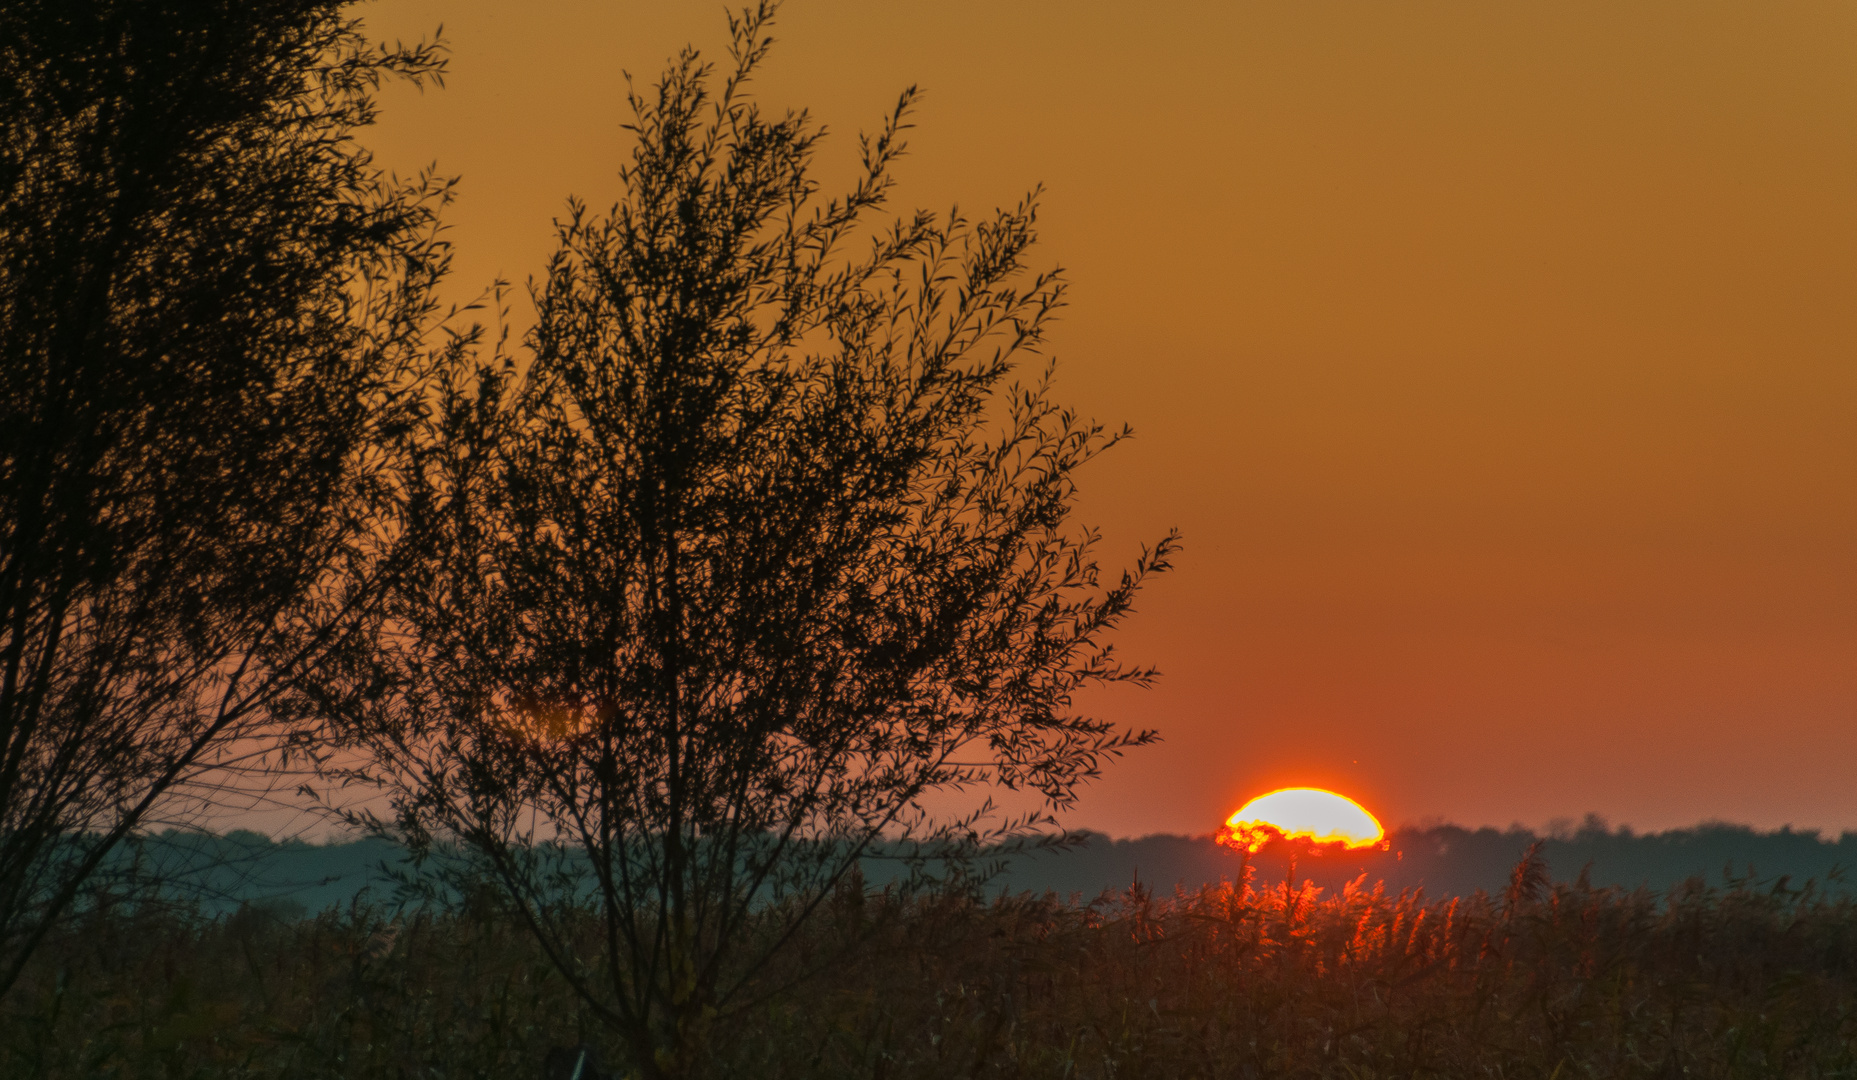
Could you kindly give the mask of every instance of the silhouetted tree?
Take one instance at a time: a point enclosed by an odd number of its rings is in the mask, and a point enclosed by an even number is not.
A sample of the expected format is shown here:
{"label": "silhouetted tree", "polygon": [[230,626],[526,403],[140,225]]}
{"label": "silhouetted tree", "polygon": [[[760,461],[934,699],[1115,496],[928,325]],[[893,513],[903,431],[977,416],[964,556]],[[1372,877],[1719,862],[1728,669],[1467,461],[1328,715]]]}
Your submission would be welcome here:
{"label": "silhouetted tree", "polygon": [[[1112,583],[1099,583],[1093,531],[1070,522],[1076,469],[1119,437],[1051,402],[1046,365],[1014,382],[1022,358],[1036,354],[1063,293],[1058,274],[1024,269],[1035,226],[1032,200],[977,222],[922,213],[866,234],[862,223],[885,201],[914,92],[906,92],[878,135],[863,138],[861,176],[845,197],[823,203],[808,170],[822,132],[805,113],[766,116],[744,89],[769,48],[767,4],[731,19],[733,65],[721,76],[686,49],[651,91],[630,94],[636,140],[618,204],[603,215],[572,202],[544,281],[523,364],[498,355],[448,388],[407,502],[412,519],[443,538],[397,588],[378,666],[331,671],[321,707],[339,712],[372,763],[340,775],[384,788],[396,813],[371,823],[422,844],[457,838],[502,885],[562,971],[623,1037],[639,1068],[656,1077],[697,1071],[705,1026],[769,989],[756,974],[874,846],[944,856],[1046,824],[1106,759],[1154,737],[1077,712],[1072,695],[1087,684],[1148,681],[1151,671],[1123,666],[1103,640],[1176,546],[1170,533]],[[981,793],[995,786],[1035,793],[1034,809],[1006,815]],[[563,900],[590,901],[603,919],[597,942],[582,937]]]}
{"label": "silhouetted tree", "polygon": [[265,711],[284,682],[356,629],[377,569],[363,568],[385,523],[373,519],[393,430],[407,426],[426,354],[419,340],[446,257],[434,226],[448,186],[425,175],[406,182],[381,175],[352,134],[372,120],[372,96],[383,77],[436,78],[443,60],[435,46],[372,48],[334,0],[13,0],[0,8],[0,994],[15,981],[30,951],[125,838],[155,820],[171,822],[237,785],[236,770],[277,745]]}

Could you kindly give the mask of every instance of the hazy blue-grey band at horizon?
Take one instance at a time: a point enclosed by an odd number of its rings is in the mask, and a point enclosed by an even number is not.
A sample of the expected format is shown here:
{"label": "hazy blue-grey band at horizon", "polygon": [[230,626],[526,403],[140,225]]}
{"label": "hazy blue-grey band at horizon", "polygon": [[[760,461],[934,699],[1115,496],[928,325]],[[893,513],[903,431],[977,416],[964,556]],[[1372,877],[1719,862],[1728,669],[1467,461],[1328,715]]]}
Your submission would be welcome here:
{"label": "hazy blue-grey band at horizon", "polygon": [[[1830,892],[1857,893],[1844,872],[1857,864],[1857,832],[1829,840],[1810,830],[1761,833],[1742,826],[1711,824],[1643,836],[1595,827],[1544,838],[1525,830],[1444,826],[1393,831],[1387,850],[1298,862],[1297,877],[1334,890],[1366,873],[1366,885],[1382,882],[1389,891],[1423,888],[1432,897],[1502,891],[1518,858],[1538,838],[1552,877],[1571,882],[1585,872],[1591,885],[1663,892],[1698,877],[1714,887],[1741,881],[1790,890],[1812,885]],[[149,837],[116,867],[121,872],[137,857],[137,880],[160,884],[164,896],[216,916],[253,903],[303,915],[359,902],[393,906],[407,899],[394,874],[408,869],[408,851],[392,841],[376,838],[318,844],[294,840],[279,842],[259,833],[241,830],[225,834],[167,833]],[[1067,850],[1024,853],[996,861],[1000,868],[983,886],[988,894],[1031,892],[1087,900],[1136,884],[1163,893],[1235,879],[1246,862],[1208,837],[1162,835],[1122,840],[1086,833],[1081,843]],[[1285,880],[1287,867],[1281,860],[1262,854],[1251,861],[1254,886],[1268,886]],[[890,859],[872,858],[862,864],[866,884],[875,888],[900,879],[904,871]]]}

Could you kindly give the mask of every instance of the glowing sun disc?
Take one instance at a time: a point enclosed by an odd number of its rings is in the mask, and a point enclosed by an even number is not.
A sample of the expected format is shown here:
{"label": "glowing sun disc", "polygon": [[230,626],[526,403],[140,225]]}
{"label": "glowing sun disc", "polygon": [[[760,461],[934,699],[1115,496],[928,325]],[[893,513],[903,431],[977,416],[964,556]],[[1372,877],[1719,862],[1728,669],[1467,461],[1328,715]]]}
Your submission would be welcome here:
{"label": "glowing sun disc", "polygon": [[1222,842],[1255,850],[1274,832],[1290,838],[1305,838],[1317,844],[1339,843],[1349,848],[1367,847],[1382,841],[1384,831],[1377,819],[1355,801],[1337,793],[1320,788],[1298,787],[1276,790],[1252,799],[1230,817],[1220,835]]}

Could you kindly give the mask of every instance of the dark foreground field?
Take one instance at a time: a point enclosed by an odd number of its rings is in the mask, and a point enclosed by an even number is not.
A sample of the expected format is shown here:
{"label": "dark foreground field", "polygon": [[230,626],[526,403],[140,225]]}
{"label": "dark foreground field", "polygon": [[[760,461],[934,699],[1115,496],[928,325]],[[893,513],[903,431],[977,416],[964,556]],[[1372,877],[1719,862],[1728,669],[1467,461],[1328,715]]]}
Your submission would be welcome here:
{"label": "dark foreground field", "polygon": [[[1358,888],[1324,896],[1277,888],[1210,888],[1164,899],[1134,892],[1086,906],[1025,898],[988,903],[948,896],[908,901],[844,894],[791,961],[827,969],[781,996],[715,1024],[709,1036],[711,1074],[744,1077],[1742,1077],[1857,1077],[1857,909],[1847,900],[1745,885],[1720,891],[1696,884],[1663,897],[1567,885],[1437,902]],[[204,922],[167,914],[95,914],[54,941],[0,1017],[0,1077],[538,1078],[549,1047],[584,1040],[614,1050],[542,957],[489,900],[392,924],[368,909],[282,922],[255,910]],[[862,939],[868,946],[858,960],[830,962],[841,942]]]}

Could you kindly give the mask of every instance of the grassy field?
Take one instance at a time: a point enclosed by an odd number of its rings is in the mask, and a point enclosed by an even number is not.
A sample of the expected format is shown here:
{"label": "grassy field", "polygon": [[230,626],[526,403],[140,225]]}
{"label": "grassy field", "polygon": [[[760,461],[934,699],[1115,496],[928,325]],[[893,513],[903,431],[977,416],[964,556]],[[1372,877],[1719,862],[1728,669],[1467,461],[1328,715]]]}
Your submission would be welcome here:
{"label": "grassy field", "polygon": [[[853,938],[866,942],[858,957],[715,1026],[709,1065],[714,1076],[813,1077],[1857,1077],[1857,906],[1807,891],[1689,886],[1665,896],[1530,882],[1506,895],[1434,900],[1358,887],[1327,894],[1255,884],[1160,897],[1137,890],[1085,904],[1043,899],[840,897],[790,959],[795,973]],[[540,1077],[548,1048],[585,1041],[623,1059],[524,935],[487,899],[451,911],[388,921],[380,910],[356,909],[289,921],[254,909],[214,921],[158,912],[94,912],[55,940],[0,1015],[0,1076],[56,1078],[329,1077],[394,1078]]]}

